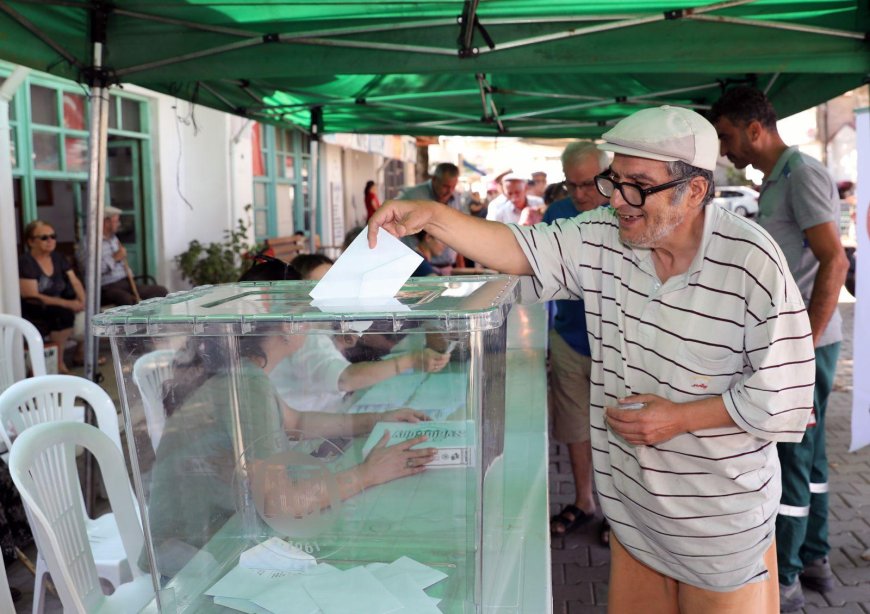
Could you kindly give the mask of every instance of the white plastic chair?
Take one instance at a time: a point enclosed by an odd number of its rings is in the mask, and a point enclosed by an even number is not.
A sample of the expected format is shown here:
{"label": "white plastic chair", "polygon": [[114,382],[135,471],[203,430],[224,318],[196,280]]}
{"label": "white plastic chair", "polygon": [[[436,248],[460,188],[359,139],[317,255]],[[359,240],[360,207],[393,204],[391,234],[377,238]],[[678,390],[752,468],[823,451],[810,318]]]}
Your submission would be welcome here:
{"label": "white plastic chair", "polygon": [[[46,368],[44,352],[44,342],[37,328],[27,320],[16,316],[5,314],[0,314],[0,393],[16,381],[23,380],[25,376],[23,356],[20,354],[22,347],[19,342],[22,337],[25,341],[29,352],[33,375],[46,375]],[[5,453],[7,449],[4,444],[0,441],[0,454]]]}
{"label": "white plastic chair", "polygon": [[26,342],[29,351],[33,374],[35,376],[46,374],[46,368],[44,352],[44,342],[37,328],[27,320],[19,317],[7,314],[0,314],[0,392],[8,388],[11,384],[24,378],[23,361],[15,360],[18,348],[17,343],[20,335]]}
{"label": "white plastic chair", "polygon": [[14,613],[16,611],[14,605],[8,581],[5,570],[5,565],[0,565],[0,612]]}
{"label": "white plastic chair", "polygon": [[111,506],[120,529],[120,535],[126,559],[137,561],[143,549],[144,538],[121,452],[109,437],[89,424],[54,422],[34,426],[21,434],[15,441],[10,453],[10,473],[28,512],[32,527],[66,613],[87,614],[137,612],[155,596],[151,577],[140,570],[135,564],[131,566],[132,580],[117,587],[112,595],[104,596],[97,573],[94,551],[89,547],[87,520],[81,500],[81,487],[75,460],[77,445],[92,452],[101,471]]}
{"label": "white plastic chair", "polygon": [[163,402],[163,383],[171,374],[175,350],[168,349],[153,351],[143,355],[134,362],[132,377],[139,390],[143,405],[146,424],[153,449],[156,451],[164,430],[166,418]]}
{"label": "white plastic chair", "polygon": [[[16,382],[0,395],[0,436],[7,446],[11,446],[10,437],[7,429],[10,425],[20,436],[36,424],[51,422],[62,422],[65,426],[75,424],[76,415],[81,409],[76,405],[83,400],[93,408],[98,426],[112,442],[122,456],[120,467],[124,466],[116,409],[111,399],[103,389],[91,381],[71,375],[44,375]],[[92,520],[83,513],[89,543],[92,549],[98,575],[116,588],[122,583],[130,579],[130,569],[114,514],[110,512]],[[33,607],[34,614],[42,614],[44,608],[46,575],[48,570],[40,542],[37,538],[39,550],[37,557]],[[84,511],[84,502],[79,492],[80,505]]]}

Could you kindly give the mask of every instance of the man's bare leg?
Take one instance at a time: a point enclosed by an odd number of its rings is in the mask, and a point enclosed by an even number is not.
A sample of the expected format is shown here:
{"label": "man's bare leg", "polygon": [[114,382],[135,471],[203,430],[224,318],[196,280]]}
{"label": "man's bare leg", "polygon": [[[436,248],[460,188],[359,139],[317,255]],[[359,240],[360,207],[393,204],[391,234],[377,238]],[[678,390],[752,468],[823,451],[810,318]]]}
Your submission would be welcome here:
{"label": "man's bare leg", "polygon": [[575,505],[585,513],[593,516],[596,510],[596,505],[593,493],[592,466],[591,441],[587,441],[568,444],[569,457],[574,478],[575,488]]}

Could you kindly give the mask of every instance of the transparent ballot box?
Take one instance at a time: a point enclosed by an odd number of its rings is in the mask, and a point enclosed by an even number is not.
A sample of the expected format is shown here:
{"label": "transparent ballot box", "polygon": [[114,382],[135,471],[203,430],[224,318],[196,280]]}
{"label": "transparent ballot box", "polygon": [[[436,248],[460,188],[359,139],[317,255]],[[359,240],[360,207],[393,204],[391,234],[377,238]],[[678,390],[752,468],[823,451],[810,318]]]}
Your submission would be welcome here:
{"label": "transparent ballot box", "polygon": [[411,278],[396,297],[381,305],[319,306],[309,298],[312,282],[253,282],[204,287],[107,311],[93,318],[96,335],[110,338],[123,408],[134,481],[145,532],[145,548],[137,563],[153,577],[157,596],[146,611],[161,612],[479,612],[516,606],[488,596],[503,590],[503,558],[517,553],[503,544],[512,511],[504,510],[506,318],[517,293],[517,279],[505,276]]}

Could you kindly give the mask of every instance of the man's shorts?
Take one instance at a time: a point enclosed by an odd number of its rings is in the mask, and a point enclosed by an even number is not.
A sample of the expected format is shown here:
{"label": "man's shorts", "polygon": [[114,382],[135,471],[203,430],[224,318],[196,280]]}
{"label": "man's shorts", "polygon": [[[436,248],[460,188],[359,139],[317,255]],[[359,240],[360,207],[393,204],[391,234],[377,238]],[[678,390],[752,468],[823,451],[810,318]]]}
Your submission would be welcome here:
{"label": "man's shorts", "polygon": [[550,405],[553,419],[553,437],[561,443],[580,443],[590,440],[590,412],[589,414],[591,357],[577,353],[556,331],[551,330],[549,334],[550,359],[549,390]]}

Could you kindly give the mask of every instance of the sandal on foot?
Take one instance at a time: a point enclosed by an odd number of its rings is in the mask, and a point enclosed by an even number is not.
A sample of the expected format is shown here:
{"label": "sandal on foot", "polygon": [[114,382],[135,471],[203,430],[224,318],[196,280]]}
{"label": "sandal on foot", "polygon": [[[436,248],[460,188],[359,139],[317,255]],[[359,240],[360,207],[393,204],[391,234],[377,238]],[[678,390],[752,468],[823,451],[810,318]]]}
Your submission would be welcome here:
{"label": "sandal on foot", "polygon": [[550,527],[551,535],[556,536],[562,536],[567,534],[584,524],[590,521],[595,516],[586,513],[574,505],[567,505],[560,513],[551,517],[550,522]]}
{"label": "sandal on foot", "polygon": [[599,542],[602,546],[609,547],[610,543],[611,529],[610,525],[606,518],[602,522],[601,526],[599,530]]}

